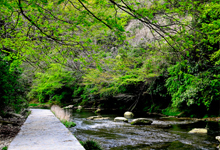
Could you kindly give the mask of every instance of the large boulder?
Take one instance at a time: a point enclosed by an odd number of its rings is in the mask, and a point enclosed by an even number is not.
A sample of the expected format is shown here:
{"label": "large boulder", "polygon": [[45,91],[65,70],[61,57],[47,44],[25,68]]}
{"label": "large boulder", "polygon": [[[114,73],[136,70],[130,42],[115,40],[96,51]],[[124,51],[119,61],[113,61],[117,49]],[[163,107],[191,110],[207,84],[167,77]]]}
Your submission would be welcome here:
{"label": "large boulder", "polygon": [[135,115],[131,112],[128,111],[124,113],[124,117],[127,118],[131,118]]}
{"label": "large boulder", "polygon": [[139,118],[132,120],[131,125],[148,125],[152,124],[153,121],[150,120],[146,118]]}
{"label": "large boulder", "polygon": [[187,133],[199,133],[206,134],[208,132],[206,128],[195,128],[190,131]]}
{"label": "large boulder", "polygon": [[129,120],[124,117],[118,117],[114,118],[115,123],[116,122],[121,122],[119,121],[125,122],[129,122],[127,121]]}

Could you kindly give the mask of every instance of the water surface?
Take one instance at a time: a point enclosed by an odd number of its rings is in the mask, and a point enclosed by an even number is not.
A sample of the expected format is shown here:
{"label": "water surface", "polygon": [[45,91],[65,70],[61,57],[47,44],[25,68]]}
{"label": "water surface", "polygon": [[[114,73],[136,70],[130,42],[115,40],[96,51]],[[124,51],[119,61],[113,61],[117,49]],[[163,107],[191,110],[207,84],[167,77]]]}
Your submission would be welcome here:
{"label": "water surface", "polygon": [[[190,120],[182,120],[174,118],[162,118],[154,116],[149,117],[149,116],[141,114],[136,114],[134,118],[144,117],[149,119],[153,121],[152,125],[142,126],[137,126],[128,124],[130,123],[116,122],[113,121],[115,117],[123,116],[123,113],[102,113],[101,115],[104,117],[110,117],[110,120],[86,120],[86,118],[91,116],[95,116],[96,114],[90,111],[86,111],[78,112],[72,111],[72,119],[77,125],[76,127],[70,128],[70,131],[76,136],[79,141],[85,141],[89,139],[93,139],[97,141],[102,145],[104,149],[109,150],[157,150],[161,149],[174,150],[183,150],[187,149],[194,150],[213,150],[217,149],[218,142],[215,138],[215,136],[220,135],[220,124],[216,122],[206,122],[202,121],[198,122]],[[208,128],[208,134],[189,134],[188,132],[194,128]],[[128,120],[131,122],[132,118]]]}

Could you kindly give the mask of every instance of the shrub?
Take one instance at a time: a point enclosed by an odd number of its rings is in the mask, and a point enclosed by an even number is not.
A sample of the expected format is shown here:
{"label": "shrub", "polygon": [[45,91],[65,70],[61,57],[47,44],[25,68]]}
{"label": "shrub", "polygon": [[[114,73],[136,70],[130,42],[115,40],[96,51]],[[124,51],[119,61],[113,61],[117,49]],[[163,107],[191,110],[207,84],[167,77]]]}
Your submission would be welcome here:
{"label": "shrub", "polygon": [[82,146],[87,150],[103,150],[103,149],[99,143],[97,141],[93,140],[88,140],[84,142],[81,142]]}
{"label": "shrub", "polygon": [[9,148],[6,146],[1,149],[3,150],[7,150]]}
{"label": "shrub", "polygon": [[[220,86],[219,77],[212,72],[213,71],[211,70],[215,68],[209,68],[211,69],[202,72],[202,71],[198,73],[192,72],[193,68],[195,71],[195,67],[191,66],[185,62],[181,62],[169,68],[168,71],[170,75],[166,82],[166,86],[168,90],[169,94],[171,94],[172,98],[172,107],[185,108],[189,109],[189,107],[193,107],[195,110],[195,107],[199,107],[201,112],[205,110],[201,108],[206,108],[206,110],[209,110],[211,106],[213,106],[214,103],[219,101],[219,94],[220,96],[219,90],[218,90]],[[215,72],[220,72],[216,68]]]}
{"label": "shrub", "polygon": [[66,102],[66,101],[71,99],[73,91],[74,86],[73,86],[75,82],[75,78],[73,76],[71,71],[66,71],[62,65],[56,64],[51,64],[51,66],[43,73],[37,73],[35,77],[36,77],[33,81],[33,86],[32,84],[31,90],[27,95],[29,99],[37,98],[39,101],[40,102],[44,102],[50,100],[50,101],[54,101],[59,103]]}
{"label": "shrub", "polygon": [[70,128],[76,126],[76,123],[65,120],[60,121],[68,128]]}

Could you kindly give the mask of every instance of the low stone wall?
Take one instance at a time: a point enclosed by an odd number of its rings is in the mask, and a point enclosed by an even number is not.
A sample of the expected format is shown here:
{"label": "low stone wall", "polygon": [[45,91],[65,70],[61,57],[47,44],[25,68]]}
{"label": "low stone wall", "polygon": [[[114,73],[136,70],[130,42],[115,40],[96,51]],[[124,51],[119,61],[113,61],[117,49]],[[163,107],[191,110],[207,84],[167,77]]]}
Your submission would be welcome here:
{"label": "low stone wall", "polygon": [[51,110],[56,116],[58,118],[61,120],[71,121],[70,120],[71,115],[70,110],[66,109],[64,109],[60,107],[57,105],[53,105],[51,108]]}

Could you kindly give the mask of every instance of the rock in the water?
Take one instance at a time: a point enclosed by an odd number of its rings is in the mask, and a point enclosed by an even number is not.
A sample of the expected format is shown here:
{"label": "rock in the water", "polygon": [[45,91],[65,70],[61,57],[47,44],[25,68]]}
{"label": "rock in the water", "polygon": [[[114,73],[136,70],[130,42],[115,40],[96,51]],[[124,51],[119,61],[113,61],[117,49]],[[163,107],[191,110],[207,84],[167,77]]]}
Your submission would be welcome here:
{"label": "rock in the water", "polygon": [[104,120],[111,119],[109,117],[95,116],[90,116],[92,117],[88,117],[87,120]]}
{"label": "rock in the water", "polygon": [[94,118],[94,120],[107,120],[111,118],[108,117],[104,117],[100,118]]}
{"label": "rock in the water", "polygon": [[96,118],[102,118],[102,116],[90,116],[92,117],[88,117],[87,120],[94,120]]}
{"label": "rock in the water", "polygon": [[131,112],[128,111],[124,113],[124,117],[127,118],[131,118],[135,115]]}
{"label": "rock in the water", "polygon": [[218,140],[220,143],[220,136],[217,136],[215,137],[217,141]]}
{"label": "rock in the water", "polygon": [[132,120],[131,125],[148,125],[152,124],[153,121],[150,120],[145,118],[139,118]]}
{"label": "rock in the water", "polygon": [[73,108],[73,105],[69,105],[69,106],[64,107],[64,109],[69,109]]}
{"label": "rock in the water", "polygon": [[195,128],[190,131],[188,132],[191,133],[199,133],[206,134],[207,133],[207,129],[203,128]]}
{"label": "rock in the water", "polygon": [[121,122],[119,121],[127,122],[129,122],[127,121],[129,120],[124,117],[117,117],[113,120],[116,122]]}

